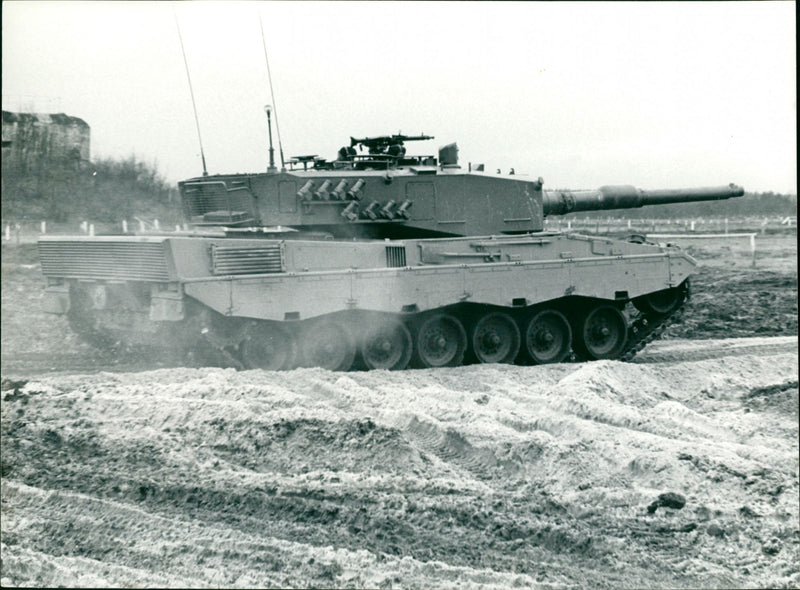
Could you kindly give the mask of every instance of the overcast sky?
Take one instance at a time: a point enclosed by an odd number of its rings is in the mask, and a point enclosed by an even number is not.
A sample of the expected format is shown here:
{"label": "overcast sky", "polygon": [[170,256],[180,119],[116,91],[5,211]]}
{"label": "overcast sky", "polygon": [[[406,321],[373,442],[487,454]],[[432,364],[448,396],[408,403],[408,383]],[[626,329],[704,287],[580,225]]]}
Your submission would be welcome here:
{"label": "overcast sky", "polygon": [[435,141],[408,145],[409,153],[434,153],[438,147],[457,140],[462,164],[483,162],[489,168],[544,177],[546,187],[589,188],[621,182],[647,188],[676,188],[737,183],[752,191],[797,192],[795,10],[794,2],[569,3],[229,2],[2,2],[3,110],[63,113],[84,119],[91,126],[92,158],[130,155],[154,163],[170,182],[202,173],[197,134],[176,23],[177,16],[186,50],[209,173],[264,171],[268,162],[265,105],[271,101],[258,15],[262,18],[285,157],[308,153],[332,158],[349,137],[398,133],[435,135]]}

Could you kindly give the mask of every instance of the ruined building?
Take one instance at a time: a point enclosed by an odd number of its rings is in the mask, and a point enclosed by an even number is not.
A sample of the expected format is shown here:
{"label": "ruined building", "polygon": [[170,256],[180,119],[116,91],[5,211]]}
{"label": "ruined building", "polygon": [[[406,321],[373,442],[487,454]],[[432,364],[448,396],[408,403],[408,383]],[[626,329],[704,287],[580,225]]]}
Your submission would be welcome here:
{"label": "ruined building", "polygon": [[3,110],[2,115],[2,166],[5,173],[14,171],[29,174],[35,174],[46,168],[59,168],[78,169],[90,159],[90,127],[86,122],[79,118],[62,114],[49,114],[15,113]]}

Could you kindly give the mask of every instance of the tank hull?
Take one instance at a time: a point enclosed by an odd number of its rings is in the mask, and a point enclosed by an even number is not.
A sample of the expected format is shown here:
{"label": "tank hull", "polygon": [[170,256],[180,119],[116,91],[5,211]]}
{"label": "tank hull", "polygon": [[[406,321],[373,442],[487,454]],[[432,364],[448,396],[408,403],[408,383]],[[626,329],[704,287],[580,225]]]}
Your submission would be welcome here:
{"label": "tank hull", "polygon": [[107,341],[158,341],[169,346],[205,341],[231,363],[246,368],[288,369],[298,366],[321,366],[342,371],[353,367],[399,369],[412,364],[424,367],[451,366],[467,362],[558,362],[573,358],[626,358],[657,325],[667,320],[683,303],[694,260],[678,248],[556,232],[539,232],[525,235],[385,241],[280,240],[190,236],[79,238],[41,238],[39,245],[43,271],[48,281],[44,306],[50,311],[69,314],[80,331]]}

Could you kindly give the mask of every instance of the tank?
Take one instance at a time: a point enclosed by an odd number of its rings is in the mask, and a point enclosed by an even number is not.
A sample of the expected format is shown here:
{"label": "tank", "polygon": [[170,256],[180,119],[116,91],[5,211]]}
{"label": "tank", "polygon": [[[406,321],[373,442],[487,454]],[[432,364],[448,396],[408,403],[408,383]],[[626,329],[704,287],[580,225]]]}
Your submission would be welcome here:
{"label": "tank", "polygon": [[67,315],[76,330],[97,345],[148,344],[214,354],[214,363],[271,370],[316,366],[333,370],[455,366],[465,363],[510,363],[533,364],[600,359],[629,359],[678,317],[690,294],[689,278],[697,262],[676,246],[650,243],[639,237],[624,240],[544,230],[544,217],[575,212],[738,197],[745,191],[734,184],[720,187],[647,191],[628,186],[605,186],[595,190],[547,190],[541,178],[485,173],[482,166],[460,166],[456,143],[441,147],[437,155],[408,156],[405,142],[432,139],[430,135],[351,138],[332,161],[313,155],[295,157],[278,171],[272,160],[266,173],[199,176],[178,183],[189,231],[92,237],[41,237],[38,246],[46,283],[44,309]]}

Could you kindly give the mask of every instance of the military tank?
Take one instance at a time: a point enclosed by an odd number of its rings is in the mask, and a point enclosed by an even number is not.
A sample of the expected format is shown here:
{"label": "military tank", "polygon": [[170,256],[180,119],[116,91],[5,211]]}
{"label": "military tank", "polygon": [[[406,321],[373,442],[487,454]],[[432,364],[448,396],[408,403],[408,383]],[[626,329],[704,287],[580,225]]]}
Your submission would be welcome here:
{"label": "military tank", "polygon": [[41,237],[38,246],[46,283],[44,309],[67,315],[76,330],[97,345],[143,344],[213,350],[217,360],[237,367],[276,370],[315,366],[333,370],[455,366],[464,363],[552,363],[570,360],[629,359],[674,320],[689,296],[689,278],[697,262],[676,246],[648,242],[640,236],[625,240],[544,230],[544,217],[582,211],[631,208],[666,203],[725,199],[745,194],[740,186],[645,191],[629,186],[604,186],[595,190],[548,190],[541,178],[485,173],[480,166],[460,167],[457,144],[447,144],[434,155],[408,156],[405,143],[434,137],[396,135],[352,138],[331,161],[312,155],[294,157],[278,171],[272,156],[266,173],[203,175],[178,183],[188,231],[112,236]]}

